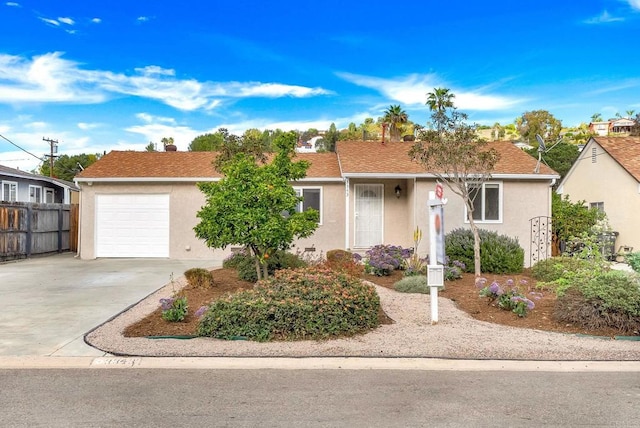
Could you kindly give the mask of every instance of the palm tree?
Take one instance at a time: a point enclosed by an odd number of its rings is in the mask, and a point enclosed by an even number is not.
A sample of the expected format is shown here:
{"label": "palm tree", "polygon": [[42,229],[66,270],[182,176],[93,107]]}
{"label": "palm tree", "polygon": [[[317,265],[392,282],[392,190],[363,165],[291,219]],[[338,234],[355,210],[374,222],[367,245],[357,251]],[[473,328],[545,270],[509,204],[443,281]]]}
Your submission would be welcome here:
{"label": "palm tree", "polygon": [[408,116],[406,112],[398,105],[391,105],[386,111],[385,109],[383,120],[390,125],[390,131],[391,141],[399,141],[401,132],[401,126],[408,121]]}
{"label": "palm tree", "polygon": [[454,107],[453,100],[456,96],[447,88],[434,88],[434,92],[427,93],[428,98],[426,103],[429,107],[431,111],[436,111],[441,112],[448,108]]}
{"label": "palm tree", "polygon": [[602,115],[600,113],[596,113],[591,116],[591,122],[598,122],[602,121]]}
{"label": "palm tree", "polygon": [[627,114],[627,118],[631,119],[632,118],[634,113],[635,113],[635,110],[627,110],[626,113]]}

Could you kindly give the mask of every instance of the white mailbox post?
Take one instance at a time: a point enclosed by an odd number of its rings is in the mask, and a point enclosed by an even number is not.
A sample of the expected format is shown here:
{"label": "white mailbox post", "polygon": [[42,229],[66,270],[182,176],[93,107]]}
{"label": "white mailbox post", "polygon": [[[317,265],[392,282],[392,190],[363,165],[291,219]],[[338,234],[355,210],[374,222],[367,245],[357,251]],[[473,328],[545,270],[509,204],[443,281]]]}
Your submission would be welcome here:
{"label": "white mailbox post", "polygon": [[438,321],[438,289],[444,286],[444,229],[443,208],[447,201],[443,196],[443,190],[442,185],[438,182],[435,192],[430,191],[428,203],[429,209],[429,238],[430,242],[429,263],[427,267],[427,283],[430,289],[431,324],[436,324]]}

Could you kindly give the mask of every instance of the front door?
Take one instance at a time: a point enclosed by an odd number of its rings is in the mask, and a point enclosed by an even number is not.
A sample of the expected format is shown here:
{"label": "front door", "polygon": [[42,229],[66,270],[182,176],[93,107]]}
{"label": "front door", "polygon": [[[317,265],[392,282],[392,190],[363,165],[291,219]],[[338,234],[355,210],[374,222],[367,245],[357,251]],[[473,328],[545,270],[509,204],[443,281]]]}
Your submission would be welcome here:
{"label": "front door", "polygon": [[357,248],[367,248],[383,243],[383,194],[384,188],[382,184],[355,184],[355,211],[354,215],[355,225],[355,239],[354,246]]}

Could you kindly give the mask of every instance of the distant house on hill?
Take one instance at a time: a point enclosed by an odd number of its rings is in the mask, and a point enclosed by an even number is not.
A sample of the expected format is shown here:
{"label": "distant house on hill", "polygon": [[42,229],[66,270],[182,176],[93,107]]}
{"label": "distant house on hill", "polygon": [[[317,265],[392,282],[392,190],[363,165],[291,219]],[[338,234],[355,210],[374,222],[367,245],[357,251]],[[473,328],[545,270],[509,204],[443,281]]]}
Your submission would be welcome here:
{"label": "distant house on hill", "polygon": [[594,134],[598,136],[608,136],[611,134],[627,134],[631,132],[632,127],[636,124],[635,120],[628,118],[620,118],[616,119],[610,119],[607,121],[591,122],[589,125],[589,131]]}

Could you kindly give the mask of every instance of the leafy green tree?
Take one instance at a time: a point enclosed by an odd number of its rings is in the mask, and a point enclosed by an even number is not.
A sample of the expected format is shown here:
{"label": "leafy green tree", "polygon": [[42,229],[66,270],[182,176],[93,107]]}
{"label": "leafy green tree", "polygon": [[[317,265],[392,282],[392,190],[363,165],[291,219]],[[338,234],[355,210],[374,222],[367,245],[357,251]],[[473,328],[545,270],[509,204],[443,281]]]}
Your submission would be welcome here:
{"label": "leafy green tree", "polygon": [[212,248],[225,248],[230,245],[242,245],[249,249],[256,260],[256,269],[258,278],[266,278],[268,274],[265,260],[276,250],[283,250],[289,248],[294,239],[311,236],[317,227],[319,213],[312,209],[297,213],[297,207],[302,198],[297,196],[290,182],[304,178],[309,165],[306,161],[292,162],[296,141],[296,134],[291,132],[277,138],[274,142],[276,153],[271,163],[258,164],[255,159],[244,153],[238,153],[222,164],[221,168],[224,178],[217,182],[198,183],[198,187],[206,195],[206,203],[196,215],[201,221],[194,229],[197,238],[205,240],[206,245]]}
{"label": "leafy green tree", "polygon": [[499,159],[499,154],[495,149],[487,147],[488,142],[477,137],[477,125],[466,125],[467,115],[458,111],[450,100],[455,96],[440,88],[441,93],[446,93],[450,98],[446,108],[438,108],[432,109],[431,120],[436,129],[424,131],[422,135],[424,141],[415,142],[409,153],[410,157],[424,166],[426,170],[430,172],[446,184],[453,193],[461,197],[467,209],[467,215],[474,238],[474,270],[477,277],[481,276],[480,241],[479,231],[474,218],[474,201],[478,193],[478,188],[491,177],[491,173]]}
{"label": "leafy green tree", "polygon": [[145,151],[150,152],[157,152],[155,144],[152,142],[148,142],[150,143],[146,146],[145,147]]}
{"label": "leafy green tree", "polygon": [[[542,161],[548,166],[560,174],[562,179],[565,176],[579,155],[579,150],[577,145],[571,144],[563,141],[553,146],[549,147],[547,152],[542,153]],[[525,151],[536,159],[538,156],[538,148],[533,148]]]}
{"label": "leafy green tree", "polygon": [[[53,177],[68,181],[72,181],[77,174],[87,167],[95,162],[100,158],[100,154],[81,154],[77,155],[61,155],[54,161],[53,170]],[[45,161],[39,168],[40,175],[50,176],[50,165],[48,161]]]}
{"label": "leafy green tree", "polygon": [[341,131],[340,129],[339,140],[343,141],[348,140],[358,140],[362,138],[361,133],[358,129],[358,128],[354,122],[349,123],[349,124],[347,129],[343,129]]}
{"label": "leafy green tree", "polygon": [[627,117],[627,118],[631,119],[633,116],[635,112],[635,110],[631,109],[632,110],[628,110],[626,111]]}
{"label": "leafy green tree", "polygon": [[506,134],[506,132],[504,128],[499,124],[501,123],[496,122],[491,129],[492,129],[491,135],[493,140],[500,140],[504,138]]}
{"label": "leafy green tree", "polygon": [[556,239],[561,242],[567,242],[574,238],[590,232],[597,223],[605,217],[604,213],[595,208],[588,208],[585,201],[583,200],[572,203],[567,195],[563,197],[555,192],[552,193],[552,218],[553,232]]}
{"label": "leafy green tree", "polygon": [[209,133],[197,136],[188,146],[188,151],[216,151],[220,149],[224,142],[224,135],[219,132],[214,133]]}
{"label": "leafy green tree", "polygon": [[390,135],[391,141],[395,142],[400,141],[401,134],[403,129],[403,125],[408,122],[408,116],[406,112],[402,109],[400,105],[390,105],[388,109],[384,111],[384,116],[383,118],[384,122],[389,124]]}
{"label": "leafy green tree", "polygon": [[599,122],[603,121],[603,117],[602,116],[600,113],[594,113],[591,117],[591,122]]}
{"label": "leafy green tree", "polygon": [[546,110],[537,110],[523,113],[522,116],[516,119],[516,127],[523,140],[529,144],[537,148],[538,144],[535,136],[537,134],[546,140],[554,142],[558,140],[562,129],[562,123]]}
{"label": "leafy green tree", "polygon": [[336,127],[335,123],[331,123],[329,130],[325,134],[322,139],[318,140],[316,143],[316,147],[317,151],[322,152],[335,152],[335,146],[337,141],[339,137],[339,133]]}
{"label": "leafy green tree", "polygon": [[263,152],[271,152],[271,139],[270,132],[268,131],[263,132],[255,128],[251,128],[246,130],[243,134],[241,138],[241,143],[244,148],[251,147],[256,149],[253,150],[260,150]]}

